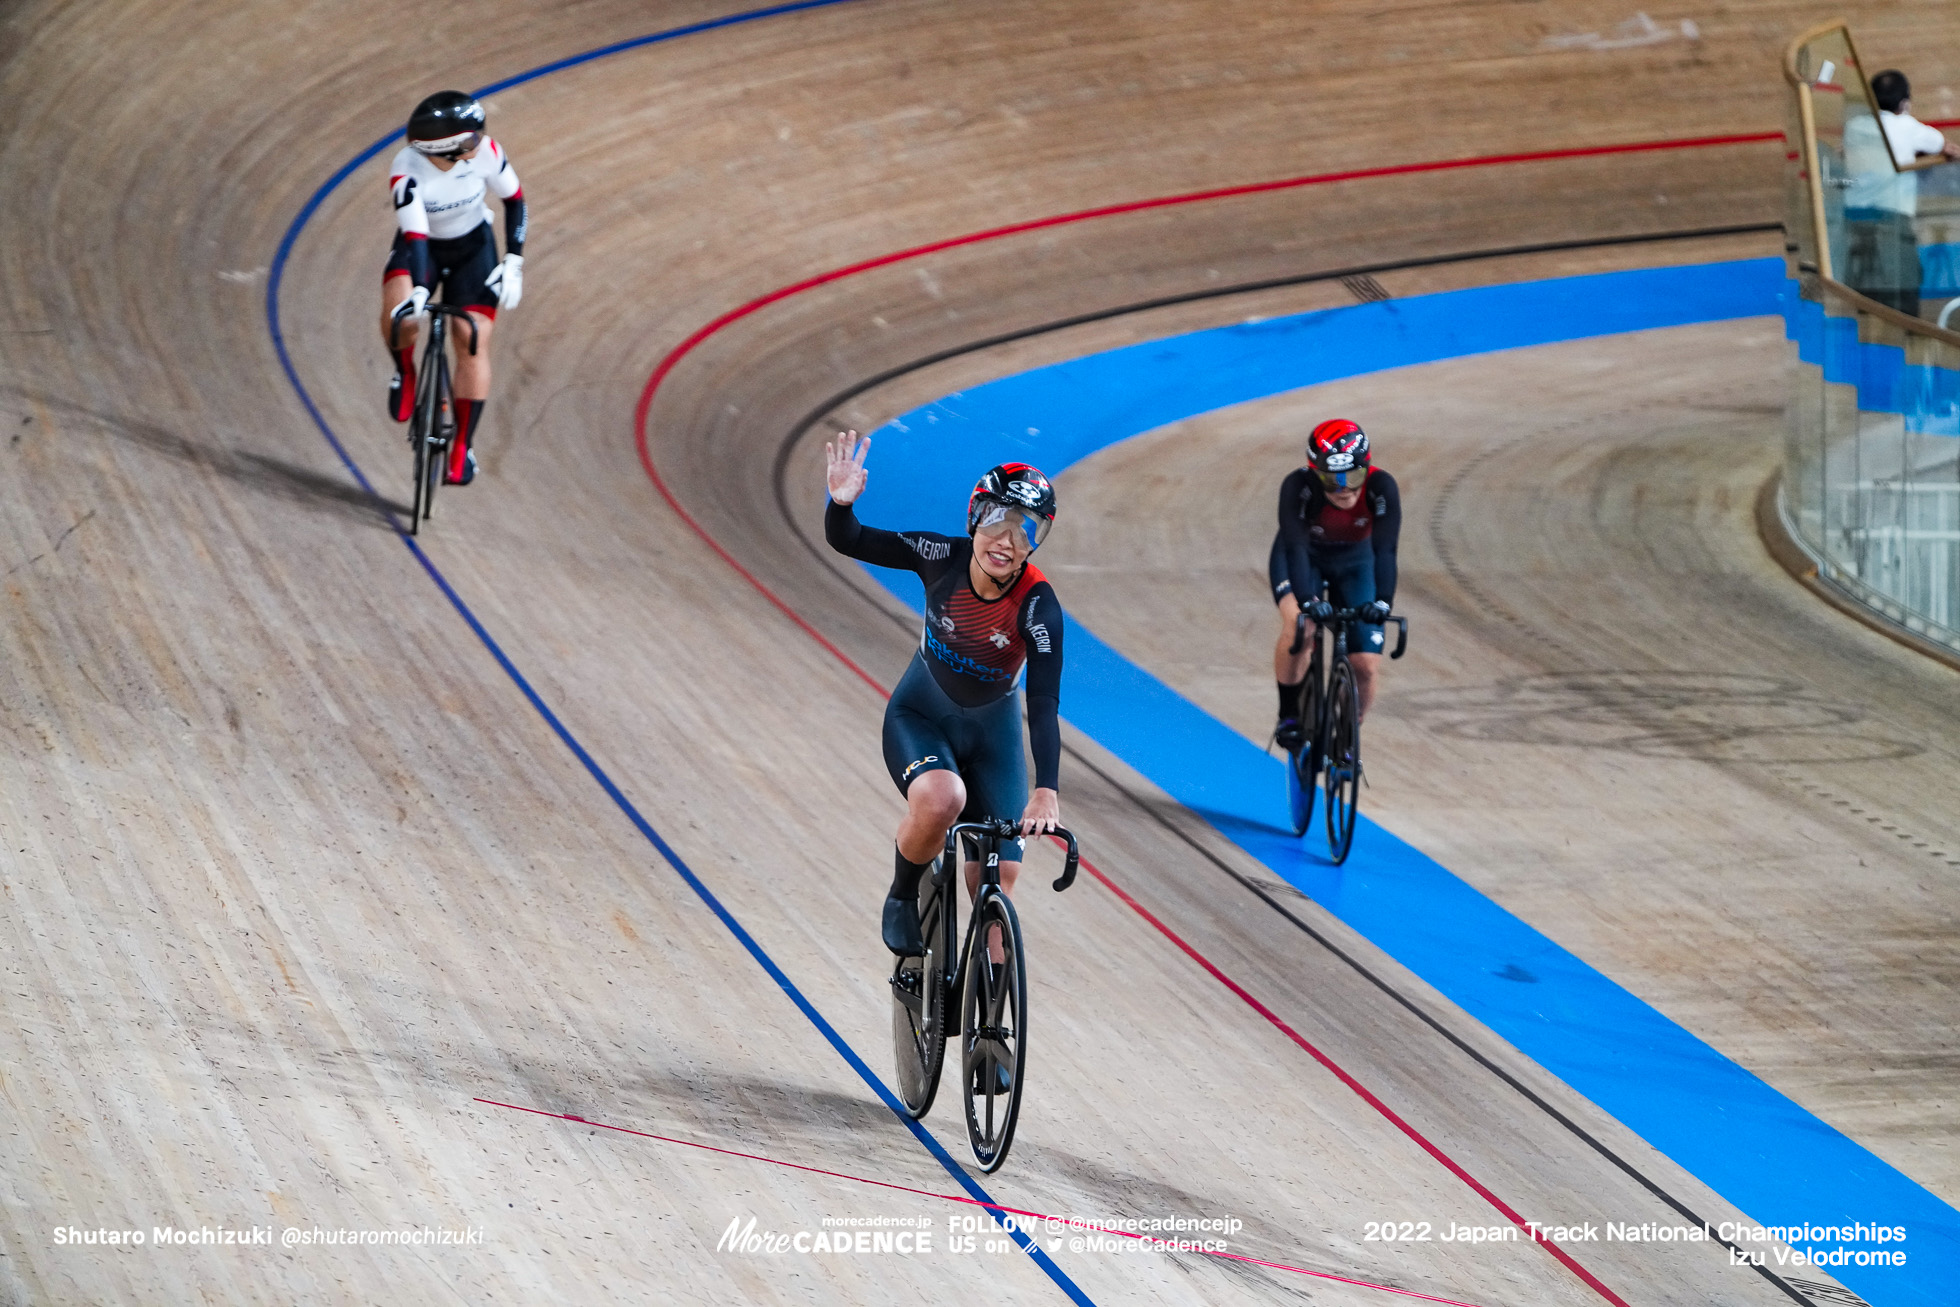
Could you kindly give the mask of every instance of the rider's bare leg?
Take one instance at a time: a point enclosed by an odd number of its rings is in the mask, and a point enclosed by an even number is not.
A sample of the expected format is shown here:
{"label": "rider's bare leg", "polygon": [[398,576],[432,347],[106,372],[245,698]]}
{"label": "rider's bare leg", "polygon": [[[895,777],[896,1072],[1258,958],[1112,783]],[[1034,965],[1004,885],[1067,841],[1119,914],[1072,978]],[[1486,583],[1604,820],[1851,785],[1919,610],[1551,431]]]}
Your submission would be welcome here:
{"label": "rider's bare leg", "polygon": [[947,832],[957,820],[966,803],[966,789],[961,776],[949,770],[938,769],[919,774],[911,783],[906,792],[907,811],[898,828],[896,842],[899,853],[914,864],[930,863],[943,849]]}
{"label": "rider's bare leg", "polygon": [[1276,682],[1285,685],[1297,685],[1305,678],[1311,647],[1310,643],[1303,643],[1299,653],[1289,652],[1295,636],[1300,607],[1297,597],[1289,593],[1282,596],[1278,604],[1280,630],[1274,653],[1274,669]]}
{"label": "rider's bare leg", "polygon": [[449,477],[461,481],[466,476],[466,461],[482,416],[491,381],[490,349],[494,326],[492,317],[473,309],[468,311],[468,318],[475,327],[475,353],[470,352],[470,333],[466,330],[451,331],[454,382],[459,438],[450,455]]}
{"label": "rider's bare leg", "polygon": [[383,303],[378,327],[385,347],[413,350],[417,342],[420,324],[414,320],[404,321],[398,334],[393,334],[393,314],[395,309],[410,296],[413,285],[412,279],[408,273],[402,272],[386,277],[383,287]]}
{"label": "rider's bare leg", "polygon": [[1377,672],[1383,655],[1367,653],[1349,653],[1349,662],[1353,669],[1359,705],[1360,717],[1364,721],[1375,696]]}
{"label": "rider's bare leg", "polygon": [[477,352],[473,355],[468,352],[468,331],[451,329],[450,334],[454,352],[453,386],[456,399],[487,400],[491,382],[490,348],[495,324],[493,318],[471,309],[469,316],[477,328]]}

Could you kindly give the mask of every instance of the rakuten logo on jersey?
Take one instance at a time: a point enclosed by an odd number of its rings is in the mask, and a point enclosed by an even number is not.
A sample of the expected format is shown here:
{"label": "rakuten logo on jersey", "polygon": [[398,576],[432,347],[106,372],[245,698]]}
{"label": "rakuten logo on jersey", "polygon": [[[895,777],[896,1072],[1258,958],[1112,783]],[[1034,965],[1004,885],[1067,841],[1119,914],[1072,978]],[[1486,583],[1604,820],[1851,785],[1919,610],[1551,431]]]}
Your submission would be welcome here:
{"label": "rakuten logo on jersey", "polygon": [[929,629],[925,633],[925,643],[929,652],[951,671],[968,676],[985,684],[991,684],[1010,679],[1019,671],[1018,665],[1011,670],[992,667],[957,652],[935,638]]}

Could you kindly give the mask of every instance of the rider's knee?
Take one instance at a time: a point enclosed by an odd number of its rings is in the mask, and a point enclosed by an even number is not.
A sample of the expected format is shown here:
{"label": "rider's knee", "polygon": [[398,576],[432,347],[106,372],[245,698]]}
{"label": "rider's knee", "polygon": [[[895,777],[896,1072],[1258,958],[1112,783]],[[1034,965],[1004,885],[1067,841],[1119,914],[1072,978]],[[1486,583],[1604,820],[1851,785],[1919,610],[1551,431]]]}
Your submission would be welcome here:
{"label": "rider's knee", "polygon": [[958,774],[944,769],[937,769],[918,776],[912,783],[907,792],[908,805],[920,814],[950,825],[965,807],[966,793],[964,782]]}

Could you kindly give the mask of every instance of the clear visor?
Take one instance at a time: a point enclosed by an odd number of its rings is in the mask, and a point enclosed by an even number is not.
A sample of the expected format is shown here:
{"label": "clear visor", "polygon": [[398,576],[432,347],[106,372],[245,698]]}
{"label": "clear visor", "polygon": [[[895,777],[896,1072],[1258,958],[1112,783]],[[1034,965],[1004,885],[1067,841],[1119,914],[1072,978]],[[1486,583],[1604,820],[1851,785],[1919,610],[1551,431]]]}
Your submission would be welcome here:
{"label": "clear visor", "polygon": [[410,147],[422,154],[443,157],[460,156],[476,148],[481,140],[481,132],[470,131],[434,140],[409,140]]}
{"label": "clear visor", "polygon": [[1316,474],[1325,488],[1331,491],[1343,491],[1358,490],[1364,485],[1370,470],[1369,466],[1363,465],[1339,471],[1329,471],[1316,469]]}
{"label": "clear visor", "polygon": [[984,505],[981,516],[975,528],[976,536],[1012,533],[1031,550],[1041,543],[1052,524],[1052,519],[1044,518],[1020,508],[991,502]]}

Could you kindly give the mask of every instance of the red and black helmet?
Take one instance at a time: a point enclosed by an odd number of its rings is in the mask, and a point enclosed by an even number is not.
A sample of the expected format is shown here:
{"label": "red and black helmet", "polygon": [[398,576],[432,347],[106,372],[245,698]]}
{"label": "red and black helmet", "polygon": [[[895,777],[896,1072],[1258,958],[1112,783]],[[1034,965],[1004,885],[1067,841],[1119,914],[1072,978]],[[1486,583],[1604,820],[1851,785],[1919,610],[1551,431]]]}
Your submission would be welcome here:
{"label": "red and black helmet", "polygon": [[1307,453],[1311,465],[1324,485],[1330,490],[1351,490],[1360,488],[1368,476],[1371,464],[1369,437],[1356,422],[1345,419],[1329,419],[1316,426],[1311,433]]}
{"label": "red and black helmet", "polygon": [[1056,512],[1056,497],[1051,483],[1039,470],[1025,463],[1007,463],[992,468],[979,479],[970,496],[967,515],[970,537],[982,528],[1009,521],[1019,527],[1030,549],[1039,546],[1051,526]]}

